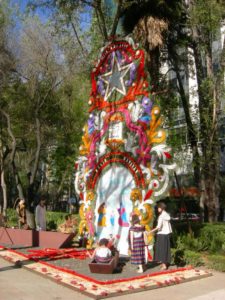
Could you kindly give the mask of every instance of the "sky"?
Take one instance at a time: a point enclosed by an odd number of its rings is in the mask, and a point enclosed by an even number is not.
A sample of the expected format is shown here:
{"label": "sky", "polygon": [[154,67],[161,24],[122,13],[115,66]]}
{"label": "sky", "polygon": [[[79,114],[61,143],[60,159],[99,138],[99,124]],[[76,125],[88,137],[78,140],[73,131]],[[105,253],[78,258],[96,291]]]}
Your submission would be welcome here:
{"label": "sky", "polygon": [[[34,11],[34,15],[36,15],[39,17],[40,21],[44,23],[47,21],[48,21],[49,17],[51,14],[51,10],[45,7],[43,8],[38,8]],[[20,12],[22,13],[26,11],[27,4],[32,0],[10,0],[12,6],[17,6]],[[87,12],[85,12],[80,15],[81,19],[81,26],[84,30],[88,28],[90,25],[90,19],[91,17],[90,10],[87,10]],[[108,0],[106,1],[110,1],[112,0]],[[32,1],[35,2],[35,0]],[[19,27],[19,24],[18,25]]]}
{"label": "sky", "polygon": [[[18,7],[20,12],[25,12],[26,10],[26,8],[27,4],[32,0],[11,0],[11,5],[13,5],[14,7],[14,5]],[[36,8],[35,15],[38,15],[41,21],[45,22],[48,18],[50,14],[50,10],[49,10],[45,8],[44,9],[42,8],[38,8],[37,10]]]}

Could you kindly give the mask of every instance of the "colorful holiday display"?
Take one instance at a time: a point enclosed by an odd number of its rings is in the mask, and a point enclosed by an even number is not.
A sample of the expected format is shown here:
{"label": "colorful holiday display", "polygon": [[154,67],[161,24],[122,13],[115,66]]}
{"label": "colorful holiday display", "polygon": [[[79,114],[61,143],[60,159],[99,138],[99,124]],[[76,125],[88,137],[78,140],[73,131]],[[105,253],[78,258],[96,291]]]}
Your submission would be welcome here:
{"label": "colorful holiday display", "polygon": [[[102,49],[100,57],[91,75],[92,89],[89,102],[90,108],[88,121],[83,130],[82,144],[80,148],[80,155],[76,164],[75,188],[81,199],[80,213],[81,221],[79,227],[79,234],[87,239],[87,247],[91,248],[94,240],[113,235],[116,239],[117,247],[121,254],[128,254],[128,233],[132,214],[139,215],[142,225],[146,225],[146,230],[150,230],[153,220],[153,210],[154,202],[160,199],[167,190],[169,183],[169,170],[173,169],[175,165],[171,162],[171,156],[165,143],[166,133],[161,127],[162,121],[156,96],[151,90],[151,86],[145,70],[145,52],[129,38],[122,40],[114,40],[110,42]],[[149,234],[149,248],[151,248],[151,238]]]}

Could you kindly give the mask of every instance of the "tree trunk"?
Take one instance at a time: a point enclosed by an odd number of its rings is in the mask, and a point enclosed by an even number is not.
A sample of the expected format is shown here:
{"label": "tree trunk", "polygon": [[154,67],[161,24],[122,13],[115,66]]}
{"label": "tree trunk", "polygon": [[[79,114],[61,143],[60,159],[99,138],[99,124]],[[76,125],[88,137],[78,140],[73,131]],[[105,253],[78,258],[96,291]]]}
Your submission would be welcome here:
{"label": "tree trunk", "polygon": [[35,120],[36,122],[36,149],[34,163],[30,173],[29,180],[28,193],[28,207],[31,205],[34,200],[35,193],[37,192],[39,186],[36,184],[35,186],[36,177],[38,169],[40,159],[41,143],[41,129],[40,122],[38,117],[37,116]]}
{"label": "tree trunk", "polygon": [[171,46],[168,46],[169,52],[171,59],[172,65],[174,66],[174,70],[176,74],[178,83],[178,89],[180,96],[185,116],[185,120],[187,125],[188,141],[190,143],[192,151],[193,159],[194,176],[196,185],[198,188],[200,185],[200,160],[198,148],[198,141],[197,134],[195,129],[191,118],[190,111],[189,99],[185,92],[185,91],[181,77],[179,68],[179,64],[177,59],[177,55],[174,51],[173,46],[169,45]]}
{"label": "tree trunk", "polygon": [[160,51],[159,47],[154,48],[156,49],[151,50],[150,49],[148,53],[147,68],[150,75],[151,82],[154,91],[159,91],[160,87],[159,82],[159,78],[160,60]]}
{"label": "tree trunk", "polygon": [[[221,80],[217,80],[218,77],[213,70],[212,55],[211,40],[209,39],[205,41],[205,49],[204,56],[206,69],[204,71],[204,62],[202,61],[201,42],[201,37],[197,28],[193,27],[192,29],[193,49],[195,63],[196,67],[198,88],[199,104],[200,128],[200,135],[202,151],[201,170],[201,193],[200,202],[201,210],[205,210],[205,221],[214,222],[218,221],[219,211],[219,191],[220,153],[219,130],[218,122],[220,109],[221,95]],[[221,77],[221,72],[224,79],[224,70],[218,73]],[[218,88],[217,84],[220,84],[220,88]]]}
{"label": "tree trunk", "polygon": [[27,225],[28,225],[30,229],[35,229],[36,225],[35,224],[35,218],[34,213],[27,209],[26,210],[26,215]]}
{"label": "tree trunk", "polygon": [[5,180],[4,171],[4,169],[2,169],[1,172],[1,185],[3,193],[3,207],[2,211],[4,217],[5,216],[7,215],[7,188]]}
{"label": "tree trunk", "polygon": [[15,179],[16,185],[20,199],[24,199],[24,197],[22,185],[20,179],[15,162],[16,146],[16,139],[13,133],[11,126],[11,122],[9,114],[8,114],[2,109],[0,109],[0,111],[5,117],[7,121],[7,130],[10,137],[12,141],[11,144],[11,150],[10,161],[12,168],[13,174]]}
{"label": "tree trunk", "polygon": [[36,117],[36,140],[37,146],[35,156],[34,165],[31,173],[30,180],[30,185],[34,184],[38,169],[40,157],[41,145],[41,129],[40,122],[38,117]]}

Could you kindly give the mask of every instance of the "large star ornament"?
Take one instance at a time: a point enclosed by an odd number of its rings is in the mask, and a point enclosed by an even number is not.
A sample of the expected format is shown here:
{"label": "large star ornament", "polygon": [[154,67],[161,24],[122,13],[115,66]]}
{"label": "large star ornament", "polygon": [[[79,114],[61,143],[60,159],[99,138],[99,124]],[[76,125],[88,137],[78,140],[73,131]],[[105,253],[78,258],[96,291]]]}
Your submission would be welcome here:
{"label": "large star ornament", "polygon": [[115,90],[123,95],[127,94],[126,93],[126,89],[124,81],[124,78],[127,73],[130,69],[132,64],[130,64],[123,66],[120,65],[116,56],[115,54],[113,57],[112,70],[109,72],[102,75],[101,74],[101,78],[106,84],[106,90],[104,98],[104,99],[106,102]]}

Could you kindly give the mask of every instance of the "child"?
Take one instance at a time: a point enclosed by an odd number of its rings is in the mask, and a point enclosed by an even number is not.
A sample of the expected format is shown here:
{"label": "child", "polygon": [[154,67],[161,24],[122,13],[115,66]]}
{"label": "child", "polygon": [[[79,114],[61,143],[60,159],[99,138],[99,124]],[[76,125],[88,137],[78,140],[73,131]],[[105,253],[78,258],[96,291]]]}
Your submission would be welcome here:
{"label": "child", "polygon": [[138,273],[143,273],[144,271],[143,266],[146,262],[145,253],[145,227],[141,225],[140,224],[140,220],[138,216],[139,215],[133,215],[132,218],[132,226],[130,227],[129,234],[129,238],[131,254],[131,264],[139,265],[138,266]]}
{"label": "child", "polygon": [[101,238],[103,239],[100,239],[98,246],[94,251],[92,255],[89,256],[93,259],[95,259],[96,263],[106,263],[110,262],[112,258],[112,254],[111,250],[107,247],[109,240],[105,238]]}

